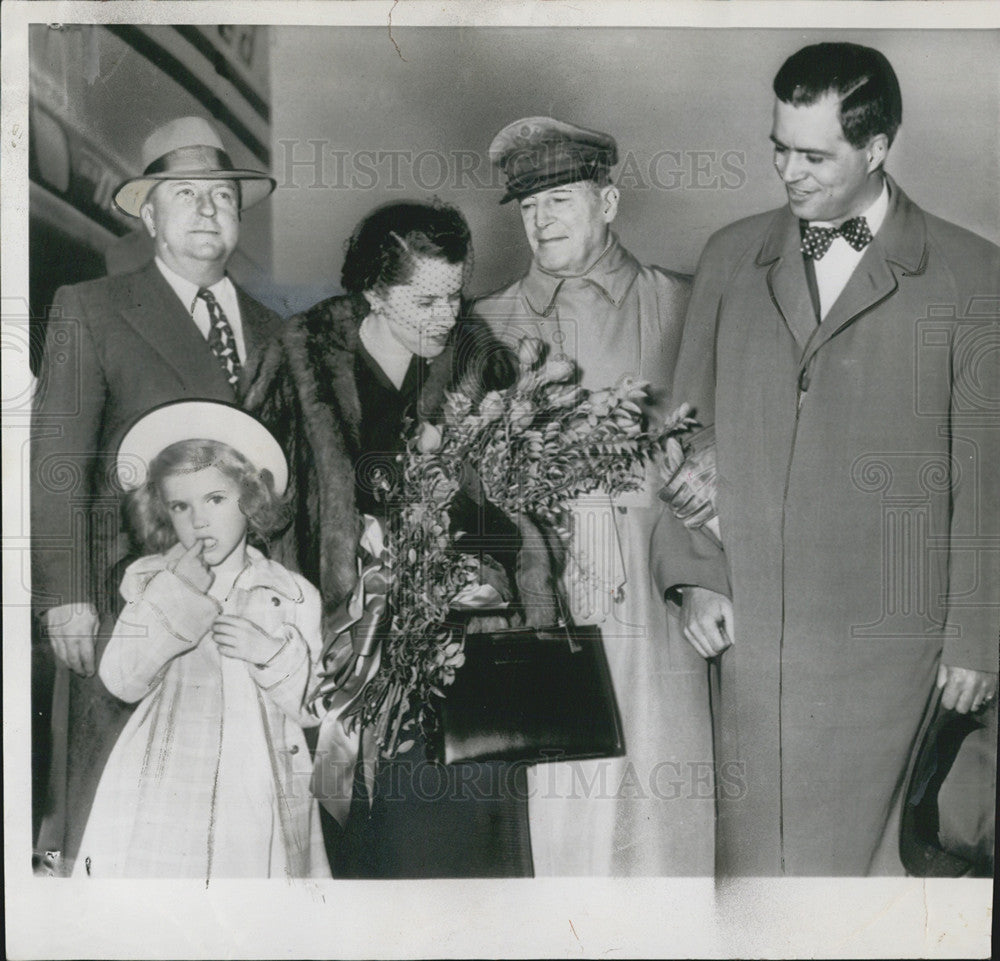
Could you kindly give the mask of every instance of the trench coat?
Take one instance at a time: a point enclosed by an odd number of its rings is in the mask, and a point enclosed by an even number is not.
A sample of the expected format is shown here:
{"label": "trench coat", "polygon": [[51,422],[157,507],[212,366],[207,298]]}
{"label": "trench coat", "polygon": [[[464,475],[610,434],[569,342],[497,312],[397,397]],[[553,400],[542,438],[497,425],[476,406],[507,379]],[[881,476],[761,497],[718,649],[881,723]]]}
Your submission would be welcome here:
{"label": "trench coat", "polygon": [[935,683],[938,663],[997,671],[998,555],[997,305],[1000,292],[1000,250],[985,240],[920,210],[889,177],[888,215],[843,292],[818,327],[808,291],[797,220],[786,207],[732,224],[711,238],[699,266],[675,376],[676,399],[690,401],[700,422],[717,430],[718,506],[724,557],[696,531],[678,551],[677,522],[665,513],[654,537],[652,567],[661,590],[692,583],[731,595],[734,607],[734,644],[721,655],[714,713],[718,772],[717,870],[724,875],[857,875],[902,873],[893,833],[901,781]]}
{"label": "trench coat", "polygon": [[[606,494],[578,499],[574,509],[574,537],[569,554],[584,548],[598,576],[582,590],[578,573],[570,567],[564,580],[574,621],[600,624],[623,727],[626,753],[620,758],[537,764],[529,785],[529,816],[535,875],[648,876],[704,876],[712,873],[713,831],[713,774],[706,666],[682,637],[676,620],[654,588],[649,569],[650,536],[660,513],[651,476],[642,490],[610,501]],[[581,277],[565,278],[546,273],[535,264],[514,284],[477,302],[474,309],[502,339],[514,342],[525,334],[543,339],[553,353],[564,353],[579,364],[581,385],[590,390],[613,386],[624,374],[650,382],[647,413],[664,417],[674,404],[668,393],[690,287],[689,278],[639,262],[614,236],[603,256]]]}

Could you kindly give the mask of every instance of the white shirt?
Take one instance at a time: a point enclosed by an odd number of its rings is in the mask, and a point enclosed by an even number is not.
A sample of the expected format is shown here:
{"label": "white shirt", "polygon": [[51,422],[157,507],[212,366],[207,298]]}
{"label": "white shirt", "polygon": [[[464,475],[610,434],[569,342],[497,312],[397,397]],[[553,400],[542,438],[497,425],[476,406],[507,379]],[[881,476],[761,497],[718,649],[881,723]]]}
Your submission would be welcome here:
{"label": "white shirt", "polygon": [[[846,286],[868,247],[856,251],[842,236],[837,236],[824,256],[820,259],[813,262],[820,300],[821,318],[825,318],[830,309]],[[882,190],[878,198],[863,214],[873,237],[877,234],[885,218],[888,206],[889,196],[887,185],[883,179]],[[836,225],[829,222],[813,221],[809,225],[820,227],[831,227]]]}
{"label": "white shirt", "polygon": [[[206,302],[196,296],[200,287],[181,276],[166,265],[158,256],[154,258],[157,267],[190,314],[202,335],[207,341],[211,324]],[[233,331],[238,356],[241,362],[246,361],[246,350],[238,301],[235,288],[229,278],[224,276],[221,280],[208,288],[215,297],[225,315]]]}

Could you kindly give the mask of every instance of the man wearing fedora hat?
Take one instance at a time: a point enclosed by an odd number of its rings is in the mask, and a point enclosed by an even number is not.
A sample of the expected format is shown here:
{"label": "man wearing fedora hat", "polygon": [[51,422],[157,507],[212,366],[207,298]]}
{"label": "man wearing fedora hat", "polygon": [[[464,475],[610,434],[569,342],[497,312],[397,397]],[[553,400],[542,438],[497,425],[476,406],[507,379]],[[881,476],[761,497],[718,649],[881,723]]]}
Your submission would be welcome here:
{"label": "man wearing fedora hat", "polygon": [[37,846],[60,851],[70,867],[103,763],[127,712],[101,688],[95,676],[99,643],[118,608],[117,579],[128,550],[112,468],[116,447],[129,426],[151,408],[172,401],[193,398],[238,402],[246,359],[267,340],[280,322],[278,316],[247,295],[226,276],[226,265],[238,242],[241,211],[269,195],[276,183],[265,172],[235,168],[213,126],[200,117],[183,117],[154,130],[142,146],[143,173],[120,186],[113,200],[121,211],[141,220],[154,245],[155,259],[137,271],[60,288],[50,312],[44,356],[34,403],[31,459],[32,597],[59,667],[53,706],[53,753],[47,810]]}
{"label": "man wearing fedora hat", "polygon": [[[621,758],[537,765],[528,800],[532,850],[537,875],[708,875],[712,867],[711,745],[705,669],[686,647],[677,626],[653,591],[647,562],[651,532],[659,511],[652,481],[641,492],[612,500],[605,495],[580,499],[574,512],[574,537],[567,552],[564,585],[574,622],[600,624],[624,727],[627,754]],[[612,386],[625,374],[650,382],[647,413],[661,417],[669,411],[666,393],[678,346],[689,286],[687,279],[657,267],[643,266],[621,244],[610,227],[618,211],[619,192],[608,176],[617,159],[617,144],[610,135],[547,117],[527,117],[507,125],[492,142],[489,156],[507,178],[503,202],[516,201],[534,259],[525,277],[478,302],[474,310],[503,338],[514,340],[525,334],[544,339],[552,355],[565,354],[580,367],[582,385],[590,390]]]}

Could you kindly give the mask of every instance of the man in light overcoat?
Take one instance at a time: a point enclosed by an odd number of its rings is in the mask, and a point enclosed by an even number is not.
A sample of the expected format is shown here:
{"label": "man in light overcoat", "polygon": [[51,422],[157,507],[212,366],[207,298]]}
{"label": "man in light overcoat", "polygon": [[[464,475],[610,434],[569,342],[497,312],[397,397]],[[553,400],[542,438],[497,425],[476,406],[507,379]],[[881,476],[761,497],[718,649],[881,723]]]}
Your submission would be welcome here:
{"label": "man in light overcoat", "polygon": [[718,794],[717,867],[721,875],[835,875],[900,874],[898,813],[905,769],[935,698],[957,712],[978,711],[996,694],[1000,595],[998,540],[997,310],[1000,305],[1000,252],[996,245],[922,210],[883,169],[903,114],[895,71],[880,52],[850,43],[809,46],[790,57],[774,79],[773,161],[787,192],[787,206],[731,224],[710,239],[698,268],[675,376],[675,397],[692,403],[700,423],[715,428],[718,472],[716,502],[723,551],[696,529],[681,550],[678,522],[666,512],[654,537],[653,566],[661,590],[680,590],[685,636],[712,663],[717,768],[739,776],[745,789]]}
{"label": "man in light overcoat", "polygon": [[[623,725],[626,753],[620,758],[537,764],[530,784],[529,819],[536,875],[650,876],[711,874],[712,866],[712,764],[706,668],[681,635],[676,621],[654,589],[649,570],[649,542],[660,508],[652,476],[640,491],[612,499],[600,492],[577,500],[571,523],[575,532],[566,552],[565,591],[573,621],[600,625]],[[610,135],[544,116],[512,122],[494,138],[489,154],[508,179],[503,202],[516,201],[533,259],[526,275],[475,304],[475,312],[511,343],[524,334],[544,340],[553,356],[566,355],[579,366],[581,386],[593,390],[613,386],[625,375],[650,383],[646,415],[659,419],[670,413],[669,383],[690,288],[690,279],[659,267],[640,264],[611,229],[618,212],[619,191],[608,174],[617,161],[617,144]]]}

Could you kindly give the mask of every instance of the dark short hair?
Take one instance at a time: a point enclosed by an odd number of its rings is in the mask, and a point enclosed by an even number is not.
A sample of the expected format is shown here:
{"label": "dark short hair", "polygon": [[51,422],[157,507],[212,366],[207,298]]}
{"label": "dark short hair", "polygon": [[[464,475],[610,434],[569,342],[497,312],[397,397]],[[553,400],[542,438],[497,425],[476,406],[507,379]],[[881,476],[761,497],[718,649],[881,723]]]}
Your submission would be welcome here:
{"label": "dark short hair", "polygon": [[841,125],[845,139],[856,149],[864,147],[874,135],[885,133],[891,146],[902,119],[902,99],[897,77],[887,58],[875,49],[851,43],[820,43],[803,48],[787,59],[774,78],[773,89],[779,100],[796,106],[813,104],[830,92],[839,98]]}
{"label": "dark short hair", "polygon": [[126,510],[133,535],[145,549],[157,553],[164,552],[178,542],[162,492],[162,481],[169,476],[214,467],[237,484],[240,489],[239,506],[247,521],[249,537],[257,546],[266,547],[268,536],[287,526],[289,515],[286,499],[276,495],[271,471],[264,469],[258,470],[237,449],[218,441],[194,439],[177,442],[168,446],[151,461],[144,484],[129,494],[126,501]]}
{"label": "dark short hair", "polygon": [[374,210],[358,224],[348,242],[341,277],[342,288],[347,292],[357,294],[380,287],[388,287],[407,283],[412,277],[416,255],[446,260],[453,264],[464,263],[471,258],[471,233],[463,215],[454,207],[437,203],[400,202],[385,205]]}

